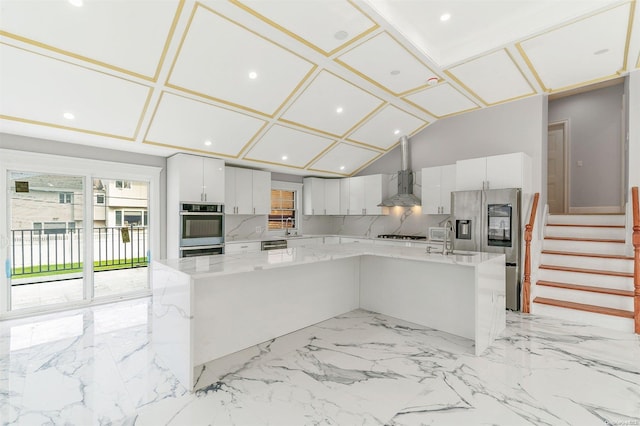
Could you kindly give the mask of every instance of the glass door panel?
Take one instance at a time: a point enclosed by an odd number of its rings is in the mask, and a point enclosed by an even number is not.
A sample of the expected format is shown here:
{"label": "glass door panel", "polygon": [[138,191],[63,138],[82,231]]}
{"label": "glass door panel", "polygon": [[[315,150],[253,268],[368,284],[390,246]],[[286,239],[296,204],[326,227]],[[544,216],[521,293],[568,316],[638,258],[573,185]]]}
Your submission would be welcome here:
{"label": "glass door panel", "polygon": [[9,171],[10,263],[11,276],[10,280],[11,298],[9,310],[17,310],[80,301],[84,299],[83,284],[83,258],[84,254],[83,229],[83,177],[30,172]]}
{"label": "glass door panel", "polygon": [[148,229],[149,184],[145,182],[109,179],[93,179],[93,212],[94,220],[93,241],[94,263],[94,297],[110,297],[145,290],[149,288],[148,271],[149,234]]}

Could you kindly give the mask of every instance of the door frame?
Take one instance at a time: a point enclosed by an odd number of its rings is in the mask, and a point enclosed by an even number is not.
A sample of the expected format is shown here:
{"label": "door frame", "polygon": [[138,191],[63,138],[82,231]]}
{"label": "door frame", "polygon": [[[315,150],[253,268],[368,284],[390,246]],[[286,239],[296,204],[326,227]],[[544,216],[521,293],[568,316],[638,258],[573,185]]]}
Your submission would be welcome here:
{"label": "door frame", "polygon": [[[82,176],[84,180],[85,192],[91,191],[83,197],[84,228],[85,236],[92,235],[93,223],[93,204],[92,181],[94,177],[146,181],[149,185],[148,199],[149,243],[150,259],[161,254],[160,235],[161,231],[160,210],[160,179],[161,167],[132,164],[40,153],[4,149],[0,149],[0,205],[5,207],[0,209],[0,258],[6,270],[0,275],[0,292],[4,297],[0,297],[0,320],[75,308],[110,301],[107,297],[95,299],[93,295],[93,262],[84,262],[85,266],[83,273],[83,300],[59,305],[48,305],[44,307],[26,308],[17,312],[8,310],[11,293],[10,281],[7,270],[10,252],[9,245],[10,216],[8,212],[9,187],[7,177],[9,171],[29,170],[34,172]],[[93,259],[93,238],[87,238],[84,245],[84,259]],[[130,297],[138,297],[152,293],[150,289],[144,294],[137,294]],[[122,296],[116,296],[112,300],[123,300]]]}
{"label": "door frame", "polygon": [[[564,189],[563,206],[563,214],[567,214],[570,213],[569,201],[569,197],[571,186],[569,176],[569,165],[570,167],[569,155],[570,151],[569,146],[570,142],[569,131],[570,127],[569,125],[570,119],[566,119],[548,123],[547,133],[553,127],[561,127],[563,130],[563,155],[564,159],[563,170],[563,185]],[[549,156],[547,147],[547,163]],[[547,167],[547,180],[549,171]]]}

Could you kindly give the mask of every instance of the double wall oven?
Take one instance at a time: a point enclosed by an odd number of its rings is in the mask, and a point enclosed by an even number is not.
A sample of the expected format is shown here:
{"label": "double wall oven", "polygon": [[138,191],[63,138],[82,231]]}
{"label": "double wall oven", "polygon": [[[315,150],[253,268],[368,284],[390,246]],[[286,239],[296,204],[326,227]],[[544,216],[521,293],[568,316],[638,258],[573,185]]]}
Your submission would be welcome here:
{"label": "double wall oven", "polygon": [[224,213],[224,205],[217,203],[204,203],[182,202],[180,205],[180,257],[184,257],[223,254],[224,250],[225,220]]}

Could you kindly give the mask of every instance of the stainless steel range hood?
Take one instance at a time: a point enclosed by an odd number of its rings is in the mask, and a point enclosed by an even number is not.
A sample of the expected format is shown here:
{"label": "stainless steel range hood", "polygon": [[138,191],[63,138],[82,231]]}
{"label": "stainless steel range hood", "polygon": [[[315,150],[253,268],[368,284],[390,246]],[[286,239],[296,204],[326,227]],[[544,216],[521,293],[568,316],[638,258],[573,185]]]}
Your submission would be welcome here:
{"label": "stainless steel range hood", "polygon": [[402,136],[400,140],[401,160],[401,169],[398,173],[398,189],[397,194],[382,201],[378,206],[385,207],[392,207],[396,206],[407,207],[412,207],[416,205],[421,205],[421,200],[413,194],[414,173],[410,169],[410,164],[409,141],[407,136]]}

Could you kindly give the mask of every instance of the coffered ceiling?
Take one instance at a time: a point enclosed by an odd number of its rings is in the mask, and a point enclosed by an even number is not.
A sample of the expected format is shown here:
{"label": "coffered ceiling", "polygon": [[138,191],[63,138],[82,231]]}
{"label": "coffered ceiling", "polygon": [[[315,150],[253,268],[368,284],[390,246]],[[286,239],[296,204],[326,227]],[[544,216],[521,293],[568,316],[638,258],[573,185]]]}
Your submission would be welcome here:
{"label": "coffered ceiling", "polygon": [[1,0],[0,5],[0,132],[168,156],[176,152],[191,152],[222,158],[233,164],[303,175],[351,176],[395,147],[401,135],[414,135],[439,119],[534,95],[559,92],[616,78],[640,67],[640,9],[634,0],[521,0],[516,2],[495,0],[423,1],[377,0],[136,0],[59,0],[39,1]]}

